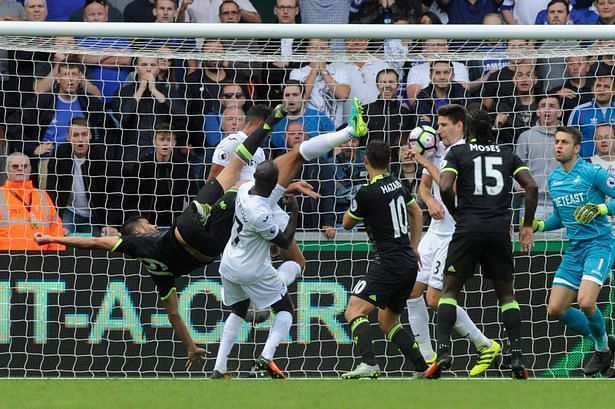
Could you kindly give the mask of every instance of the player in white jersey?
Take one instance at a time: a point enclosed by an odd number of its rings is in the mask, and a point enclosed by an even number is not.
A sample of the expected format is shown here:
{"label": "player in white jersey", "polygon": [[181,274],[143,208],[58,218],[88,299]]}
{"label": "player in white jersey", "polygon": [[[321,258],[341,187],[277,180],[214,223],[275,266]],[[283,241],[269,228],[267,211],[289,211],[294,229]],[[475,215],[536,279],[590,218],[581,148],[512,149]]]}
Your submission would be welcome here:
{"label": "player in white jersey", "polygon": [[[353,102],[353,109],[347,127],[335,132],[319,135],[303,142],[296,148],[276,158],[275,164],[279,170],[279,179],[269,198],[271,215],[262,217],[263,223],[273,223],[269,228],[275,225],[280,232],[288,228],[288,216],[283,212],[283,217],[279,214],[277,203],[290,183],[299,172],[304,163],[320,157],[353,138],[359,138],[367,134],[367,127],[362,117],[362,108],[359,100],[355,98]],[[223,298],[224,303],[230,306],[232,311],[225,322],[218,351],[212,378],[219,378],[228,379],[227,368],[227,359],[239,333],[243,321],[248,311],[250,297],[246,298],[247,302],[242,301],[231,304],[226,303],[233,301],[233,294],[228,294],[225,286]],[[282,258],[288,260],[278,268],[278,276],[285,289],[287,284],[300,274],[305,261],[295,241],[291,238],[289,245],[284,248]],[[241,278],[236,275],[240,273],[253,276],[261,274],[261,264],[255,263],[254,258],[250,258],[247,266],[239,265],[237,259],[229,255],[222,260],[227,260],[225,269],[227,277],[234,276],[237,281]],[[273,377],[284,377],[283,373],[276,367],[268,354],[276,351],[266,347],[264,352],[265,360],[256,363]],[[256,308],[270,308],[263,298],[254,294],[253,302]],[[242,213],[239,206],[241,187],[237,195],[235,212],[237,216]],[[234,232],[229,243],[236,239]],[[212,165],[212,172],[216,172],[216,167]],[[268,248],[269,244],[258,244]],[[223,254],[227,254],[228,244]],[[243,180],[252,180],[246,176]],[[281,294],[276,293],[278,300]],[[267,271],[271,273],[271,269],[267,267]],[[235,253],[230,248],[228,252]],[[269,258],[268,266],[272,263]],[[276,326],[275,321],[271,330]],[[290,280],[284,278],[290,276]],[[241,205],[245,211],[245,206]]]}
{"label": "player in white jersey", "polygon": [[[455,221],[443,204],[439,190],[440,171],[446,164],[444,159],[452,146],[465,143],[464,136],[466,110],[455,105],[446,105],[438,111],[438,133],[441,139],[431,159],[412,153],[414,158],[423,168],[419,190],[420,197],[427,206],[432,220],[427,231],[420,241],[418,248],[421,264],[415,285],[407,302],[410,325],[426,362],[434,362],[436,358],[431,342],[429,330],[429,316],[423,295],[426,291],[427,303],[432,310],[437,310],[443,286],[443,276],[448,247],[455,229]],[[458,307],[455,329],[461,336],[470,340],[478,350],[478,360],[469,375],[476,376],[486,371],[501,350],[501,346],[495,341],[485,337],[463,309]]]}
{"label": "player in white jersey", "polygon": [[278,345],[287,336],[291,326],[294,307],[285,283],[280,278],[276,269],[272,266],[269,249],[271,242],[283,248],[288,248],[292,244],[298,217],[298,206],[294,196],[286,196],[285,201],[290,211],[290,216],[283,231],[274,216],[275,199],[270,198],[277,184],[279,171],[273,161],[267,161],[260,164],[256,169],[254,182],[245,183],[238,190],[235,212],[235,221],[232,235],[226,246],[221,260],[220,271],[222,279],[224,304],[232,306],[234,310],[246,309],[251,301],[257,309],[272,308],[276,314],[262,353],[256,361],[256,369],[267,371],[272,378],[285,378],[284,374],[275,364],[272,359]]}

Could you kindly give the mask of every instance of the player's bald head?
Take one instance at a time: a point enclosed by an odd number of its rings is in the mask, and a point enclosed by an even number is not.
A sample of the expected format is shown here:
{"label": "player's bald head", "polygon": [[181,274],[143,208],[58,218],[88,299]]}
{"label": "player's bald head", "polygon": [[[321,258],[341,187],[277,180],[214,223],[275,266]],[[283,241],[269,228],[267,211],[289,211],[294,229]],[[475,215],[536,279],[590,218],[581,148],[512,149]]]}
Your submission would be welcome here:
{"label": "player's bald head", "polygon": [[275,187],[278,181],[279,171],[277,165],[273,161],[269,160],[258,165],[256,169],[254,174],[255,182],[255,186],[259,191],[259,193],[263,195],[268,196]]}

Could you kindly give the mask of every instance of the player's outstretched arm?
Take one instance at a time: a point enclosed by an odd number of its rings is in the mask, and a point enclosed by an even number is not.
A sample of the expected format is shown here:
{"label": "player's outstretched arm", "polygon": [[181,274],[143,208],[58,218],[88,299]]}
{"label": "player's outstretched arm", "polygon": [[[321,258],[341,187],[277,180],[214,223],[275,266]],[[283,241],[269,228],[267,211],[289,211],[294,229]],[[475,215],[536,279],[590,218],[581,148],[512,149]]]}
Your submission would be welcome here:
{"label": "player's outstretched arm", "polygon": [[536,183],[530,173],[526,167],[520,168],[513,174],[517,182],[522,186],[525,191],[525,212],[523,225],[520,232],[519,239],[519,244],[522,251],[530,251],[534,244],[534,239],[533,234],[535,230],[534,226],[536,222],[534,218],[537,205],[538,195],[538,188]]}
{"label": "player's outstretched arm", "polygon": [[54,243],[76,248],[89,249],[99,249],[108,251],[112,250],[121,239],[117,236],[93,237],[64,237],[47,235],[40,233],[36,233],[34,237],[34,241],[41,246],[47,244]]}
{"label": "player's outstretched arm", "polygon": [[455,217],[456,213],[455,194],[454,187],[457,176],[455,171],[448,171],[444,170],[446,171],[441,172],[440,181],[440,190],[442,199],[450,214]]}
{"label": "player's outstretched arm", "polygon": [[532,228],[538,199],[538,188],[536,183],[530,173],[528,169],[521,169],[516,172],[514,176],[516,181],[522,186],[525,191],[525,203],[524,226]]}
{"label": "player's outstretched arm", "polygon": [[198,347],[194,342],[185,323],[180,314],[178,308],[178,297],[176,291],[172,291],[163,301],[163,305],[167,314],[169,321],[186,349],[188,354],[188,360],[185,366],[188,370],[193,364],[198,362],[205,357],[205,355],[210,354],[210,352],[203,348]]}
{"label": "player's outstretched arm", "polygon": [[299,209],[298,204],[296,198],[292,195],[287,194],[283,197],[283,201],[287,208],[290,212],[289,216],[290,216],[286,229],[284,231],[280,231],[277,236],[270,241],[284,249],[289,249],[293,241],[297,225],[298,219],[298,213]]}
{"label": "player's outstretched arm", "polygon": [[429,214],[432,219],[439,220],[444,219],[445,213],[444,206],[440,202],[436,200],[432,193],[432,189],[433,179],[429,174],[422,174],[419,186],[419,195],[421,199],[427,206]]}

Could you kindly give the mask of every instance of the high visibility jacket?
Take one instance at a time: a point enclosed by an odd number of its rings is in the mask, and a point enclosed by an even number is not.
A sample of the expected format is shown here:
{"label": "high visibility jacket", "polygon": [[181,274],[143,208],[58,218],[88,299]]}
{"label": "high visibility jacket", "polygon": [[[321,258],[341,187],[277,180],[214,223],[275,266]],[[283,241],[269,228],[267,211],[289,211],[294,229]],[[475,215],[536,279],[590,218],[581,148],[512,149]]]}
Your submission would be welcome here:
{"label": "high visibility jacket", "polygon": [[40,246],[33,240],[35,232],[57,236],[64,236],[61,220],[58,216],[56,208],[48,194],[44,191],[33,187],[32,180],[25,183],[8,181],[0,187],[0,250],[65,250],[65,245],[51,244]]}

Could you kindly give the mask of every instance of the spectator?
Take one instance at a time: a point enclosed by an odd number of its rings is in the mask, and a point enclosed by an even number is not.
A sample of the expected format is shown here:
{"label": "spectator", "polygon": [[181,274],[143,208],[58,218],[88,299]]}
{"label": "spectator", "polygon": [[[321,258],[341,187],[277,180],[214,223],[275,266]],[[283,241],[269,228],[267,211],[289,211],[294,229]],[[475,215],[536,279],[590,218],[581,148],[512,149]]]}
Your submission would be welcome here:
{"label": "spectator", "polygon": [[[240,72],[251,82],[260,82],[260,75],[262,63],[257,61],[251,61],[251,55],[261,51],[261,43],[252,39],[222,39],[221,41],[226,51],[235,54],[236,58],[230,63],[230,67]],[[224,0],[219,8],[219,13],[220,23],[227,24],[236,24],[240,23],[240,10],[238,4],[232,0]],[[243,54],[244,58],[240,58]]]}
{"label": "spectator", "polygon": [[238,5],[235,1],[231,0],[223,0],[219,7],[219,13],[218,15],[220,23],[240,23],[241,20],[240,9]]}
{"label": "spectator", "polygon": [[583,158],[588,158],[594,155],[595,152],[594,139],[596,124],[606,123],[611,124],[615,124],[615,102],[613,102],[613,77],[610,75],[596,77],[593,86],[593,98],[588,102],[578,106],[573,110],[568,123],[569,126],[577,127],[581,130],[582,136],[581,150],[579,155]]}
{"label": "spectator", "polygon": [[[257,99],[266,99],[273,105],[275,105],[283,100],[283,87],[291,70],[301,67],[297,61],[291,61],[293,56],[305,52],[305,40],[288,38],[286,39],[270,39],[261,47],[269,54],[274,54],[279,55],[286,60],[280,61],[266,62],[262,74],[262,86],[255,85]],[[276,0],[274,10],[274,15],[276,16],[278,24],[295,24],[297,19],[299,7],[298,0]]]}
{"label": "spectator", "polygon": [[[183,0],[179,10],[185,9],[185,19],[180,21],[203,23],[219,23],[219,9],[224,0]],[[239,6],[240,18],[243,22],[250,23],[261,23],[262,21],[260,15],[249,0],[235,0],[234,2]]]}
{"label": "spectator", "polygon": [[466,90],[462,85],[453,81],[453,66],[451,62],[447,61],[434,61],[430,63],[430,75],[431,85],[421,91],[417,97],[417,110],[418,122],[421,124],[435,127],[437,123],[437,111],[442,106],[454,103],[465,106],[466,102],[465,98]]}
{"label": "spectator", "polygon": [[367,179],[367,172],[364,161],[365,155],[365,150],[359,147],[359,139],[354,138],[340,147],[338,154],[334,156],[333,162],[335,169],[335,184],[336,182],[335,192],[336,227],[341,227],[343,215],[350,206],[351,202],[354,197],[356,192]]}
{"label": "spectator", "polygon": [[[506,65],[499,69],[488,60],[482,60],[483,68],[480,79],[471,83],[470,89],[476,88],[475,84],[479,85],[483,106],[488,110],[492,108],[497,99],[513,95],[514,91],[514,84],[513,80],[517,65],[524,61],[522,58],[510,58],[506,60]],[[512,55],[521,53],[525,50],[527,50],[528,44],[527,40],[516,39],[512,39],[507,41],[507,52]],[[472,78],[477,75],[471,68]]]}
{"label": "spectator", "polygon": [[126,6],[123,13],[123,20],[126,22],[153,22],[157,19],[153,11],[157,0],[134,0]]}
{"label": "spectator", "polygon": [[[598,24],[599,16],[593,10],[589,10],[594,0],[573,0],[571,1],[566,1],[565,5],[569,13],[568,24],[575,24],[579,25],[588,24]],[[535,24],[542,25],[548,23],[548,12],[546,9],[539,12],[536,18]],[[561,1],[563,0],[556,0]]]}
{"label": "spectator", "polygon": [[351,91],[349,83],[349,73],[344,64],[335,62],[328,64],[321,59],[329,53],[329,44],[328,40],[318,39],[310,39],[306,54],[315,56],[315,60],[301,68],[292,70],[289,76],[289,79],[297,80],[303,83],[305,88],[304,98],[308,101],[308,107],[325,112],[334,122],[337,127],[343,124],[343,101],[349,98]]}
{"label": "spectator", "polygon": [[285,134],[288,123],[293,122],[299,122],[303,125],[303,129],[308,139],[320,134],[334,131],[335,127],[333,122],[324,112],[316,110],[307,106],[303,97],[305,94],[303,84],[297,81],[289,80],[286,84],[283,95],[284,103],[287,107],[289,114],[274,127],[270,141],[271,152],[273,157],[276,157],[283,153],[287,150]]}
{"label": "spectator", "polygon": [[[58,80],[58,71],[61,62],[68,62],[72,64],[81,64],[77,56],[63,53],[54,53],[51,57],[49,61],[41,61],[36,63],[34,71],[35,78],[33,88],[34,94],[46,93],[53,90]],[[54,37],[54,47],[61,48],[71,47],[75,45],[76,41],[74,37],[62,37]],[[81,85],[87,94],[98,97],[101,96],[100,90],[90,81],[84,77]],[[82,65],[82,72],[84,68]]]}
{"label": "spectator", "polygon": [[595,154],[590,159],[591,162],[599,165],[610,172],[615,176],[615,129],[614,125],[606,123],[596,125],[594,138],[595,146]]}
{"label": "spectator", "polygon": [[[132,57],[127,56],[115,55],[110,52],[103,55],[81,55],[81,61],[87,66],[86,71],[86,75],[101,92],[105,104],[110,103],[114,95],[119,89],[130,72],[132,68]],[[89,48],[96,50],[105,49],[105,50],[114,49],[124,50],[129,48],[129,44],[126,39],[118,38],[105,38],[88,37],[79,39],[78,44],[80,47]],[[96,23],[103,23],[109,21],[108,12],[109,8],[105,0],[87,0],[84,9],[83,16],[85,22]]]}
{"label": "spectator", "polygon": [[539,189],[538,204],[535,216],[540,219],[544,219],[553,212],[552,201],[548,191],[547,180],[548,176],[558,165],[553,153],[553,148],[555,141],[556,128],[561,125],[562,112],[560,108],[560,100],[556,97],[547,95],[538,98],[536,114],[538,122],[528,130],[521,133],[515,147],[515,153],[529,167]]}
{"label": "spectator", "polygon": [[615,46],[615,40],[598,40],[592,45],[599,50],[596,51],[597,57],[590,68],[589,75],[596,76],[611,75],[611,76],[615,75],[615,53],[605,54],[603,50],[613,50]]}
{"label": "spectator", "polygon": [[501,7],[503,20],[508,24],[531,25],[535,24],[536,18],[539,12],[546,8],[550,0],[504,0]]}
{"label": "spectator", "polygon": [[[591,162],[600,166],[610,172],[612,176],[615,176],[615,129],[612,124],[598,124],[596,127],[594,140],[596,148],[596,153],[590,159]],[[615,216],[608,216],[614,230],[615,232]],[[607,202],[613,199],[607,198]]]}
{"label": "spectator", "polygon": [[443,24],[440,18],[436,13],[429,11],[427,11],[420,16],[419,21],[420,24]]}
{"label": "spectator", "polygon": [[[366,119],[369,132],[368,135],[360,140],[361,145],[365,146],[369,140],[376,139],[384,139],[392,148],[392,155],[397,155],[397,147],[404,143],[402,135],[406,133],[416,125],[416,119],[397,97],[399,86],[399,75],[395,70],[389,69],[384,69],[377,74],[378,99],[372,103],[364,107],[364,115]],[[397,156],[393,156],[391,163],[397,163]]]}
{"label": "spectator", "polygon": [[157,81],[158,69],[158,59],[149,57],[137,57],[136,62],[136,75],[135,82],[126,85],[121,88],[112,103],[113,112],[121,126],[123,151],[122,160],[129,162],[134,162],[145,152],[152,151],[155,124],[161,121],[171,123],[172,129],[181,130],[179,134],[180,145],[185,146],[186,140],[185,130],[187,121],[185,100],[176,90],[167,83]]}
{"label": "spectator", "polygon": [[217,112],[215,111],[209,112],[206,116],[204,121],[205,143],[205,147],[216,147],[223,137],[221,131],[223,112],[230,108],[238,108],[244,112],[246,107],[246,97],[243,88],[237,84],[229,83],[223,85],[221,89],[221,110]]}
{"label": "spectator", "polygon": [[133,177],[129,183],[126,208],[131,210],[135,209],[153,223],[162,226],[171,226],[175,217],[179,216],[190,196],[197,192],[191,186],[189,175],[189,167],[186,159],[176,149],[176,137],[169,123],[161,122],[156,125],[153,143],[155,150],[144,152],[140,159]]}
{"label": "spectator", "polygon": [[[335,238],[337,232],[335,228],[335,181],[334,166],[330,162],[321,158],[304,163],[301,171],[296,177],[311,184],[315,192],[319,193],[321,197],[318,200],[307,196],[298,197],[300,211],[299,215],[298,227],[308,230],[313,229],[320,229],[324,234],[327,239],[331,240]],[[286,144],[289,150],[295,149],[305,140],[306,134],[301,123],[296,121],[288,123],[286,130]]]}
{"label": "spectator", "polygon": [[48,175],[46,188],[57,207],[64,227],[68,233],[88,233],[95,236],[106,235],[118,235],[117,229],[122,223],[122,216],[120,195],[121,179],[121,163],[112,161],[107,153],[107,149],[101,144],[91,145],[92,135],[87,121],[83,118],[73,118],[68,131],[68,143],[63,144],[58,147],[55,158],[51,159],[48,166]]}
{"label": "spectator", "polygon": [[[184,53],[193,52],[196,46],[195,40],[190,38],[160,38],[158,39],[147,39],[144,45],[147,48],[160,48],[160,50],[166,52],[175,51]],[[155,0],[153,7],[152,12],[155,17],[155,23],[161,23],[165,24],[174,23],[177,17],[178,11],[176,0]],[[177,59],[169,60],[170,68],[173,73],[174,80],[183,84],[187,75],[197,70],[198,64],[197,60]]]}
{"label": "spectator", "polygon": [[382,60],[362,61],[357,61],[356,57],[367,56],[368,39],[348,39],[346,42],[346,50],[353,62],[343,63],[349,75],[350,94],[349,98],[345,101],[343,109],[344,118],[348,118],[351,113],[353,102],[353,98],[358,97],[363,106],[373,102],[377,99],[379,92],[376,82],[376,78],[378,73],[387,68],[393,68],[390,64]]}
{"label": "spectator", "polygon": [[[219,97],[221,93],[221,87],[223,83],[232,82],[238,84],[246,84],[246,80],[244,76],[232,69],[228,68],[228,61],[218,60],[206,60],[202,62],[202,67],[186,77],[187,87],[188,110],[191,124],[190,129],[195,132],[200,132],[202,136],[204,114],[215,111],[220,112],[220,102]],[[203,54],[223,54],[225,50],[223,45],[220,41],[214,40],[208,40],[203,42],[202,47]],[[201,141],[195,141],[202,143],[202,138]]]}
{"label": "spectator", "polygon": [[615,0],[594,0],[594,6],[598,13],[599,18],[596,24],[609,25],[615,24]]}
{"label": "spectator", "polygon": [[236,133],[244,127],[246,118],[244,111],[238,107],[229,107],[223,112],[222,117],[221,129],[223,138],[232,134]]}
{"label": "spectator", "polygon": [[[58,64],[58,74],[57,83],[52,92],[42,93],[26,102],[22,110],[14,113],[7,121],[7,136],[10,152],[21,152],[33,159],[33,174],[40,173],[44,175],[44,169],[38,169],[38,158],[47,159],[52,156],[56,148],[67,140],[67,132],[71,119],[77,117],[83,117],[90,123],[94,140],[96,143],[108,142],[113,135],[114,125],[110,117],[104,113],[102,102],[97,98],[86,93],[82,87],[83,77],[81,64],[72,64],[68,62],[63,62]],[[34,178],[34,182],[38,187],[38,179]]]}
{"label": "spectator", "polygon": [[[5,96],[4,105],[8,114],[18,111],[24,104],[28,100],[33,97],[34,79],[35,66],[37,61],[48,61],[50,57],[50,53],[42,51],[9,50],[7,53],[7,77],[4,82]],[[47,5],[45,0],[26,0],[24,8],[24,17],[26,21],[39,22],[46,21],[47,15]]]}
{"label": "spectator", "polygon": [[[407,93],[408,101],[411,106],[415,106],[418,93],[423,89],[427,88],[430,84],[430,64],[427,60],[416,63],[410,70],[407,77]],[[423,44],[422,51],[427,54],[435,54],[448,53],[449,50],[448,41],[444,39],[426,39]],[[465,84],[469,82],[468,69],[462,62],[452,62],[453,70],[453,80],[458,83]]]}
{"label": "spectator", "polygon": [[295,24],[299,13],[299,7],[298,0],[276,0],[274,8],[274,14],[279,24]]}
{"label": "spectator", "polygon": [[402,17],[408,20],[411,24],[415,24],[419,22],[419,17],[422,13],[421,0],[404,0],[400,1],[394,0],[363,0],[356,15],[353,16],[352,22],[363,24],[392,24],[394,17]]}
{"label": "spectator", "polygon": [[437,0],[438,4],[446,11],[449,19],[448,24],[482,24],[485,15],[491,13],[497,13],[501,0]]}
{"label": "spectator", "polygon": [[531,60],[525,60],[517,66],[513,78],[514,92],[511,96],[499,99],[494,106],[494,111],[495,115],[494,126],[497,130],[497,134],[496,139],[498,144],[514,144],[521,133],[529,129],[536,122],[537,96],[543,92],[537,85],[538,80],[535,71],[535,63]]}
{"label": "spectator", "polygon": [[94,19],[100,17],[105,13],[108,19],[104,21],[115,22],[123,22],[123,13],[111,4],[111,2],[107,0],[93,0],[94,2],[98,3],[106,8],[105,12],[97,8],[89,8],[88,5],[93,1],[91,0],[86,0],[84,7],[77,8],[70,16],[70,21],[77,22],[84,21],[88,21],[85,16],[86,12],[85,11],[87,7],[89,12],[90,16],[89,18]]}
{"label": "spectator", "polygon": [[549,93],[558,95],[562,101],[563,119],[563,123],[568,123],[571,114],[574,108],[591,100],[592,98],[592,82],[588,75],[590,67],[590,57],[586,56],[570,56],[565,58],[566,64],[566,71],[564,75],[566,79],[563,85],[549,91]]}
{"label": "spectator", "polygon": [[58,217],[56,208],[48,194],[43,190],[35,188],[30,178],[31,168],[29,159],[26,155],[16,152],[7,157],[7,171],[8,179],[0,188],[0,216],[2,223],[0,223],[0,250],[47,250],[51,251],[64,250],[64,245],[50,244],[40,247],[33,240],[34,234],[38,232],[55,236],[63,236],[62,222]]}
{"label": "spectator", "polygon": [[[538,59],[537,71],[538,77],[543,80],[544,89],[548,90],[551,89],[561,87],[565,81],[564,74],[566,70],[566,63],[564,57],[554,57],[550,58]],[[564,0],[551,0],[547,7],[547,21],[548,25],[565,25],[569,18],[567,2]],[[564,49],[573,50],[579,46],[579,41],[575,40],[546,40],[540,43],[539,51],[547,51],[555,49]]]}
{"label": "spectator", "polygon": [[551,0],[548,4],[546,10],[546,24],[551,25],[565,25],[570,23],[570,19],[569,2],[566,0]]}

